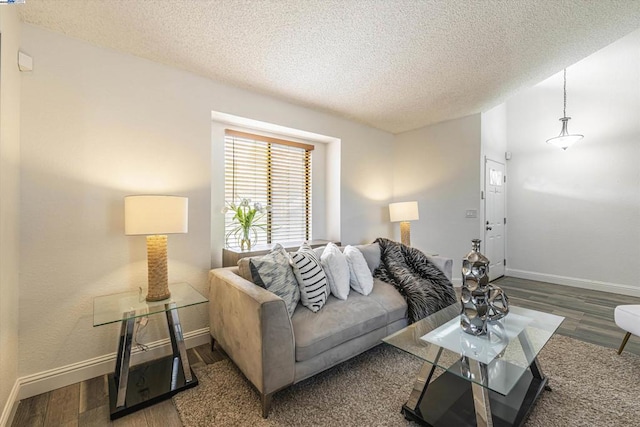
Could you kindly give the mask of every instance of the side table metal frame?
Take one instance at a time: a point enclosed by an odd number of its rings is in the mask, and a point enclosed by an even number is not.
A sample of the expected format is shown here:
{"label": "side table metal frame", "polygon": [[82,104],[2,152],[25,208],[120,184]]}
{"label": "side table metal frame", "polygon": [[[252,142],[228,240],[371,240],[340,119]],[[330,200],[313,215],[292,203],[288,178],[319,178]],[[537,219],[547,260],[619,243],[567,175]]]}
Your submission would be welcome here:
{"label": "side table metal frame", "polygon": [[[172,355],[139,365],[132,368],[130,364],[135,320],[135,311],[128,311],[123,313],[115,370],[114,374],[109,376],[110,406],[110,415],[113,420],[166,399],[182,390],[196,386],[199,382],[190,367],[176,303],[165,304],[165,311],[172,348]],[[144,381],[147,371],[167,377],[159,379],[161,386],[153,390],[151,385],[147,386],[137,396],[133,396],[131,391],[140,381],[141,377]],[[137,368],[142,372],[137,375],[131,375]]]}

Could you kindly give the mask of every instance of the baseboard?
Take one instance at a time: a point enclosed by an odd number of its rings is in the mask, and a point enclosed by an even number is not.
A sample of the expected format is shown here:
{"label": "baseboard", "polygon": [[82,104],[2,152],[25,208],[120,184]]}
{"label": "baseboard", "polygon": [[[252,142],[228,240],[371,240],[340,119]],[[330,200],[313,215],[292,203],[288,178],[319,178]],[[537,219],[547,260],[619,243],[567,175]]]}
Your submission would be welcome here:
{"label": "baseboard", "polygon": [[17,403],[19,388],[19,380],[16,380],[13,386],[0,416],[0,427],[10,426],[12,424],[17,408]]}
{"label": "baseboard", "polygon": [[515,269],[506,268],[505,275],[513,277],[544,282],[581,288],[586,289],[613,293],[637,297],[640,297],[640,287],[599,281],[589,280],[543,273],[533,272]]}
{"label": "baseboard", "polygon": [[[12,420],[20,400],[105,374],[113,372],[116,358],[116,352],[30,375],[18,378],[0,418],[0,426],[4,427],[3,421],[8,424]],[[147,344],[148,349],[144,351],[137,349],[133,349],[131,355],[131,364],[134,365],[162,357],[171,354],[171,339],[167,338]],[[208,343],[210,339],[209,327],[184,333],[185,346],[189,348]]]}

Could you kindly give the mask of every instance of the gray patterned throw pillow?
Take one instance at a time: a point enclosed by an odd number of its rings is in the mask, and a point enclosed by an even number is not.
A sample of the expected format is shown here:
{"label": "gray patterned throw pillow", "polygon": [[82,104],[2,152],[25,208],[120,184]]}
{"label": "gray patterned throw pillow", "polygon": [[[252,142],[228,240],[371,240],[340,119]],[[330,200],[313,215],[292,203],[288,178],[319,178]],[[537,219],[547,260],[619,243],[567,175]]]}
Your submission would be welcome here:
{"label": "gray patterned throw pillow", "polygon": [[249,266],[254,283],[272,292],[284,300],[290,317],[291,317],[300,299],[300,292],[296,278],[291,267],[288,254],[280,244],[276,244],[269,254],[259,257],[254,257],[249,260]]}

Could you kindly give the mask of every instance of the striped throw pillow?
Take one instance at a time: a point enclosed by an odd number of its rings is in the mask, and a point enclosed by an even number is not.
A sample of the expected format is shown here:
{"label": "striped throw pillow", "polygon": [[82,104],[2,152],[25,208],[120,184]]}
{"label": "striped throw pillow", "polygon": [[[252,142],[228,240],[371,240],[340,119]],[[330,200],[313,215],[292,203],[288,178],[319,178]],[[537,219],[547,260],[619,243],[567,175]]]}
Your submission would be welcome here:
{"label": "striped throw pillow", "polygon": [[326,302],[329,295],[329,290],[325,273],[322,268],[321,263],[317,255],[309,245],[305,242],[299,249],[299,250],[291,255],[293,270],[299,285],[301,303],[315,313],[322,308]]}

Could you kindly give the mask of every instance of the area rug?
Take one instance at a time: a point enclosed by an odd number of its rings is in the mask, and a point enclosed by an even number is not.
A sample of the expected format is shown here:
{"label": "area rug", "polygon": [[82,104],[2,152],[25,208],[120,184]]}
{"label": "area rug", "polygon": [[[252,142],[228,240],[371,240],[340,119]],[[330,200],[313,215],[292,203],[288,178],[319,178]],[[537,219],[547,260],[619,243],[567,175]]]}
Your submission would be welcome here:
{"label": "area rug", "polygon": [[[268,419],[262,419],[258,394],[231,361],[225,360],[195,369],[200,385],[176,395],[173,399],[184,426],[414,426],[399,413],[401,407],[406,401],[422,361],[385,344],[383,344],[355,358],[274,395],[272,409]],[[627,353],[618,356],[615,350],[556,335],[549,342],[538,357],[553,390],[542,394],[526,423],[527,427],[574,426],[640,426],[640,356]]]}

